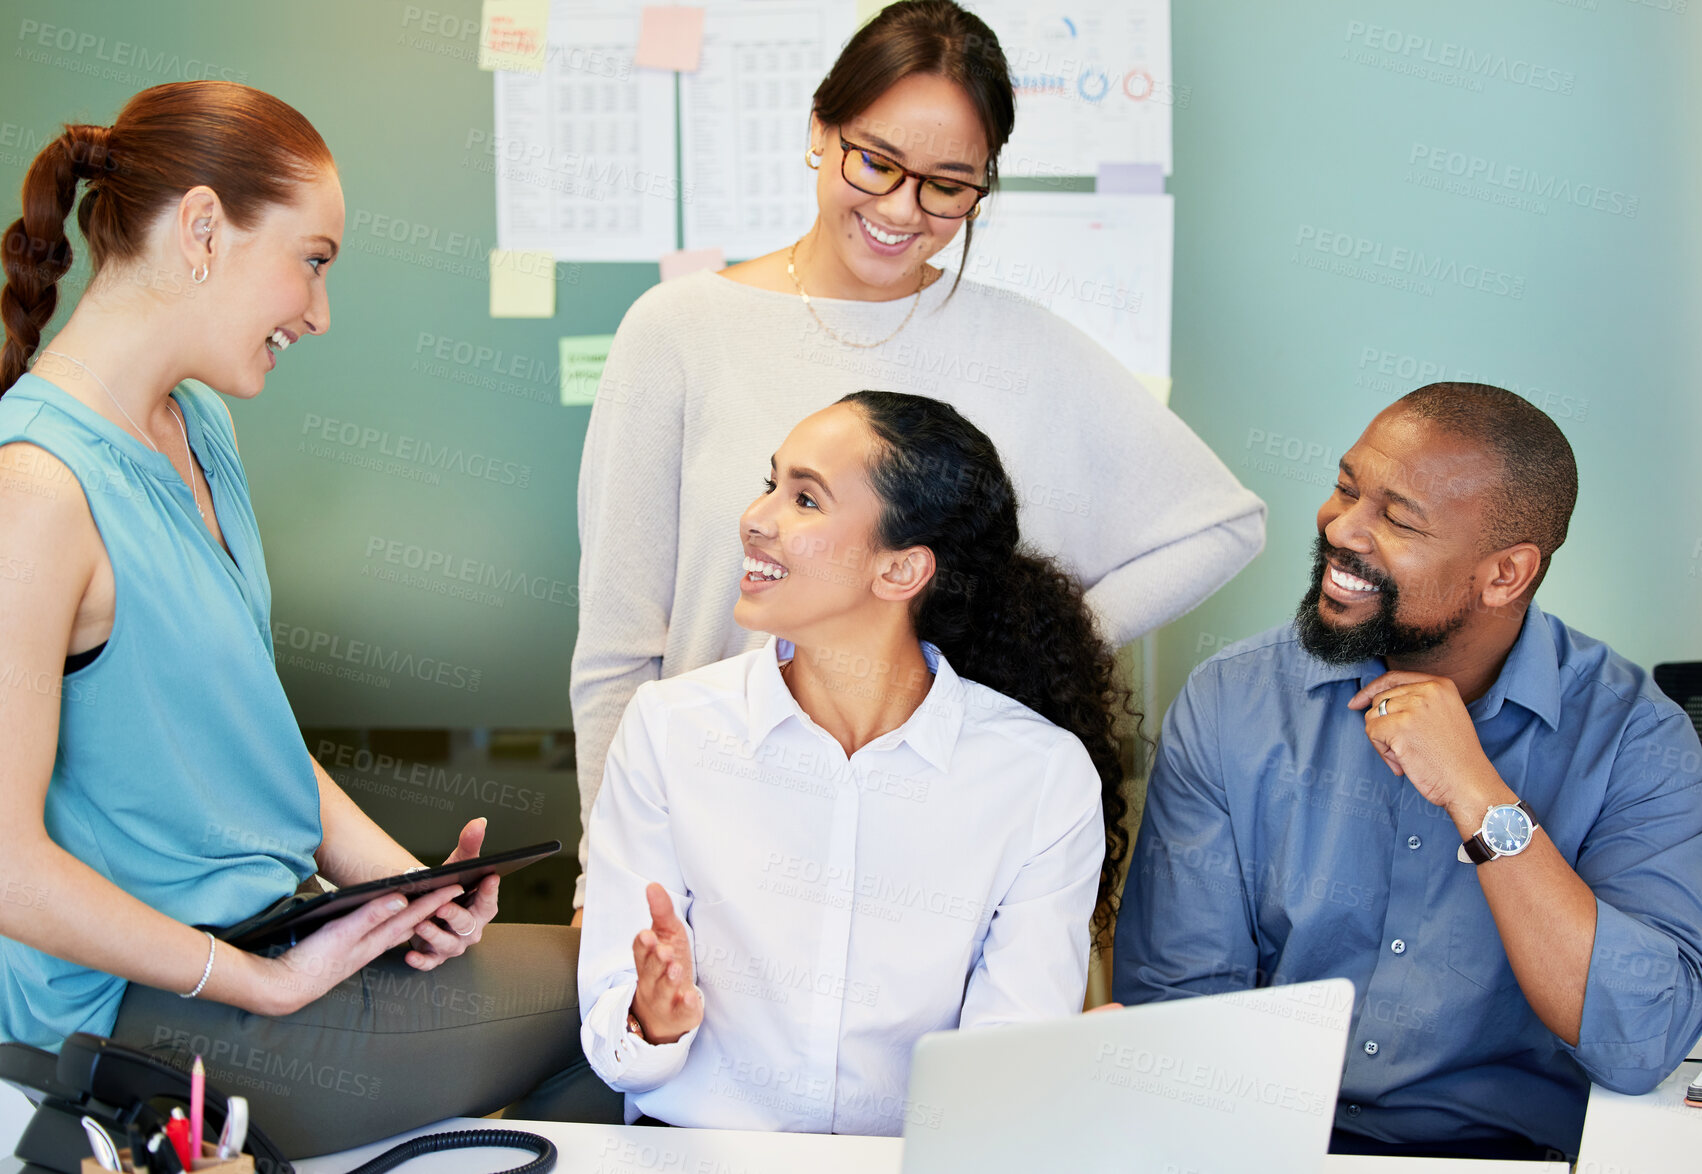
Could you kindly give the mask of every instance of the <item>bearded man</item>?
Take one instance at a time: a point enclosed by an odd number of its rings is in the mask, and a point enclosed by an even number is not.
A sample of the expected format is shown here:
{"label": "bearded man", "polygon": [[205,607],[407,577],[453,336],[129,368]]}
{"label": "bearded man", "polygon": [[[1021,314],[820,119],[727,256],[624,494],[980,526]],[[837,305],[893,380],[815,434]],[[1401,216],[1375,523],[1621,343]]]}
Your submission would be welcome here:
{"label": "bearded man", "polygon": [[[1353,979],[1357,995],[1332,1144],[1334,1152],[1481,1157],[1538,1157],[1576,1154],[1590,1081],[1632,1094],[1650,1090],[1680,1064],[1702,1029],[1702,748],[1687,716],[1633,663],[1539,609],[1532,599],[1565,535],[1578,488],[1574,455],[1555,422],[1517,395],[1481,384],[1442,383],[1419,388],[1379,414],[1340,462],[1338,483],[1319,511],[1312,580],[1293,623],[1230,647],[1198,668],[1167,715],[1117,927],[1114,994],[1126,1004],[1341,976]],[[1635,568],[1605,568],[1628,607],[1639,591]]]}

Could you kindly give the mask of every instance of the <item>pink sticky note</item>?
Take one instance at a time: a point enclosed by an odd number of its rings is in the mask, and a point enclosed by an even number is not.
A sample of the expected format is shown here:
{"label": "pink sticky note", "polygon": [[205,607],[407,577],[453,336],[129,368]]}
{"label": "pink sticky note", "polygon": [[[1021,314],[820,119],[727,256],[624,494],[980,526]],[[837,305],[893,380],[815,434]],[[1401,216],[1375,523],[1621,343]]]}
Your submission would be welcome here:
{"label": "pink sticky note", "polygon": [[719,246],[705,249],[677,251],[663,255],[660,259],[661,280],[665,282],[699,270],[719,270],[726,267],[724,252]]}
{"label": "pink sticky note", "polygon": [[642,9],[640,35],[633,64],[643,67],[692,72],[699,68],[704,24],[704,8],[690,6],[647,6]]}

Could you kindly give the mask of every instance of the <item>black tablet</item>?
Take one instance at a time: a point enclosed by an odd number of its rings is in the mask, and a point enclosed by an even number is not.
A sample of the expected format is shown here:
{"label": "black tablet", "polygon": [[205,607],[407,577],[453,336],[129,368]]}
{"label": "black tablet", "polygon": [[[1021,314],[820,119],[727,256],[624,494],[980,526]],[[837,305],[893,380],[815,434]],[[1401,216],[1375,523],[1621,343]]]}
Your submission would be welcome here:
{"label": "black tablet", "polygon": [[468,891],[456,900],[464,905],[474,899],[476,884],[490,874],[505,876],[529,864],[560,852],[563,844],[558,839],[544,843],[464,860],[355,885],[317,896],[291,895],[251,918],[227,928],[203,927],[237,948],[257,952],[277,947],[288,948],[328,921],[349,912],[371,900],[392,892],[411,897],[452,884],[460,884]]}

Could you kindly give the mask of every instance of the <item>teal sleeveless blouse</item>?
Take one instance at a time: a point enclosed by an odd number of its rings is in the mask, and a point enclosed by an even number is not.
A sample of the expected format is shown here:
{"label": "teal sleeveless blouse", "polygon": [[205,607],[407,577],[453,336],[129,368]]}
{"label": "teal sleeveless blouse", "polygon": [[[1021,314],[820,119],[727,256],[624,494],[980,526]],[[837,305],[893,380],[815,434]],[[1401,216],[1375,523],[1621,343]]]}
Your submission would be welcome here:
{"label": "teal sleeveless blouse", "polygon": [[[114,572],[116,601],[111,637],[94,661],[63,679],[58,745],[44,809],[46,832],[65,850],[149,906],[187,924],[232,925],[289,893],[315,871],[313,855],[322,838],[317,784],[309,756],[276,672],[269,620],[271,596],[258,529],[229,417],[215,392],[186,384],[175,391],[192,448],[209,484],[229,554],[211,537],[170,460],[46,380],[27,373],[0,398],[0,443],[29,442],[63,461],[86,498]],[[73,1031],[110,1032],[127,982],[0,937],[0,1037],[54,1050]]]}

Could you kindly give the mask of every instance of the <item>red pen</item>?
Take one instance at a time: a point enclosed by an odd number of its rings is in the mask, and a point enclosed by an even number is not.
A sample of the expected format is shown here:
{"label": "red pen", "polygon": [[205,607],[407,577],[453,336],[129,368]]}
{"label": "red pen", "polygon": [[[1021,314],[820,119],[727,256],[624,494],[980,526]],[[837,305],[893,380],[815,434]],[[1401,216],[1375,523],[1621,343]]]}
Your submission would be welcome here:
{"label": "red pen", "polygon": [[193,1152],[190,1148],[190,1123],[180,1108],[173,1108],[171,1117],[166,1123],[164,1130],[185,1171],[193,1170]]}

